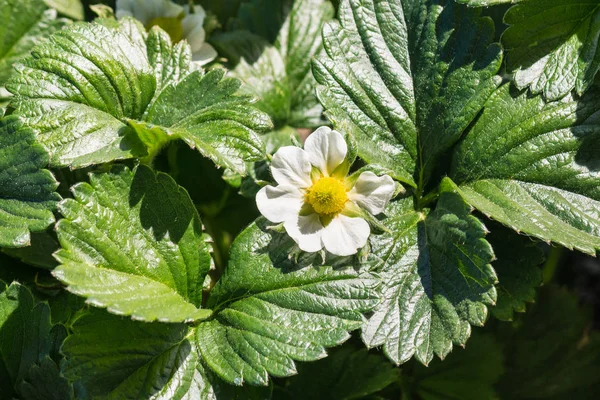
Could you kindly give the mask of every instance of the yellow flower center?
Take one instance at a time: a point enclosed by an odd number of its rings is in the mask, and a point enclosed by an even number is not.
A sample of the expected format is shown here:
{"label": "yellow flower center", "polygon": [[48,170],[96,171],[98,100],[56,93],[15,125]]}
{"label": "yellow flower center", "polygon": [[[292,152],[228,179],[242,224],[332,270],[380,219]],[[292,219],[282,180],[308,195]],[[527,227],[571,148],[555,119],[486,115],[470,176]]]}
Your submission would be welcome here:
{"label": "yellow flower center", "polygon": [[154,26],[158,26],[162,29],[168,33],[173,43],[177,43],[183,39],[183,29],[182,22],[181,18],[176,18],[158,17],[153,19],[146,25],[146,29],[149,30]]}
{"label": "yellow flower center", "polygon": [[321,215],[335,215],[343,210],[348,199],[346,189],[343,182],[338,179],[330,177],[322,177],[308,189],[305,197],[305,201],[312,206],[315,212]]}

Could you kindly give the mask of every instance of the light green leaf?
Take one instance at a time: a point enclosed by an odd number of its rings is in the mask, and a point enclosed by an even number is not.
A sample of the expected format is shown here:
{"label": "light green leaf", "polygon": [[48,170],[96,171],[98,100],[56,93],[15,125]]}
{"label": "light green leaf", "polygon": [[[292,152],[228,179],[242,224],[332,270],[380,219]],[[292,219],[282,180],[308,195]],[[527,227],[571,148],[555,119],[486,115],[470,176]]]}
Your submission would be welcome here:
{"label": "light green leaf", "polygon": [[509,25],[502,37],[502,42],[507,54],[507,69],[514,73],[514,82],[520,90],[529,86],[532,93],[543,93],[546,99],[551,100],[559,99],[575,89],[580,95],[590,88],[600,67],[600,50],[598,43],[600,36],[600,3],[594,0],[528,0],[520,3],[509,9],[505,15],[504,22]]}
{"label": "light green leaf", "polygon": [[5,93],[3,86],[13,73],[13,65],[18,62],[28,54],[32,47],[41,42],[47,36],[64,26],[67,21],[56,18],[56,11],[48,9],[42,0],[0,0],[0,18],[3,22],[0,26],[0,101],[6,98],[9,93]]}
{"label": "light green leaf", "polygon": [[13,103],[17,111],[34,130],[38,140],[49,152],[51,165],[81,167],[95,163],[101,163],[145,153],[143,146],[127,133],[127,126],[120,120],[125,117],[141,118],[156,89],[156,82],[153,69],[148,62],[145,51],[118,30],[96,24],[76,24],[54,35],[45,43],[35,48],[32,57],[26,59],[17,68],[18,72],[6,87],[17,96]]}
{"label": "light green leaf", "polygon": [[382,277],[381,301],[362,329],[362,339],[368,347],[383,345],[384,352],[392,361],[398,364],[408,361],[413,355],[426,366],[436,353],[442,359],[452,350],[453,344],[464,345],[469,337],[472,325],[482,326],[487,318],[487,305],[493,305],[496,299],[496,275],[490,264],[494,256],[490,245],[484,238],[486,229],[478,219],[470,214],[471,210],[457,194],[451,191],[451,185],[446,178],[442,186],[442,193],[435,210],[428,214],[414,211],[410,198],[392,204],[386,212],[389,217],[383,222],[394,233],[371,237],[372,253],[378,256],[377,269]]}
{"label": "light green leaf", "polygon": [[536,288],[541,286],[543,279],[542,270],[540,266],[544,260],[544,255],[537,242],[527,237],[519,235],[498,224],[488,224],[491,233],[487,238],[494,250],[497,259],[492,264],[498,276],[499,283],[496,288],[498,293],[498,298],[495,306],[490,309],[495,318],[505,321],[513,320],[513,312],[525,312],[527,302],[533,302],[536,295]]}
{"label": "light green leaf", "polygon": [[159,90],[163,89],[171,85],[176,85],[186,76],[190,73],[190,64],[192,60],[191,48],[181,41],[172,46],[170,37],[168,33],[155,26],[150,32],[146,41],[147,49],[148,59],[155,72]]}
{"label": "light green leaf", "polygon": [[517,231],[590,254],[595,254],[600,247],[600,202],[599,139],[600,129],[598,124],[600,103],[597,93],[591,92],[578,101],[568,97],[559,102],[545,103],[541,97],[531,97],[524,93],[518,93],[507,84],[501,88],[490,98],[483,113],[454,154],[450,176],[460,187],[460,192],[467,202],[488,216]]}
{"label": "light green leaf", "polygon": [[192,147],[197,149],[205,156],[212,159],[216,164],[232,169],[242,174],[246,173],[246,161],[257,161],[264,158],[264,147],[256,131],[263,131],[271,126],[270,118],[257,109],[249,106],[250,97],[234,96],[240,86],[240,81],[230,78],[223,78],[225,70],[213,70],[203,76],[199,70],[188,75],[176,86],[170,86],[163,90],[145,116],[143,122],[128,120],[129,125],[133,127],[142,141],[148,146],[150,153],[155,153],[169,140],[182,139]]}
{"label": "light green leaf", "polygon": [[85,19],[84,7],[81,0],[44,0],[47,5],[55,9],[60,13],[72,19],[77,20],[81,20]]}
{"label": "light green leaf", "polygon": [[248,98],[235,95],[240,83],[232,79],[222,79],[223,71],[213,71],[205,76],[199,71],[190,73],[190,49],[185,43],[172,46],[167,34],[155,27],[147,36],[144,28],[133,20],[115,21],[102,20],[91,24],[77,24],[52,36],[48,42],[35,48],[31,57],[25,60],[7,86],[16,96],[14,103],[16,110],[34,130],[39,142],[49,151],[51,165],[78,167],[126,158],[147,156],[150,161],[167,141],[181,138],[221,165],[237,169],[247,161],[255,161],[264,157],[264,152],[255,130],[262,131],[271,127],[269,118],[251,106]]}
{"label": "light green leaf", "polygon": [[55,255],[61,265],[54,270],[54,275],[68,286],[69,291],[87,298],[89,303],[120,315],[129,315],[136,319],[147,321],[183,322],[206,318],[210,314],[209,310],[200,309],[202,298],[202,284],[210,266],[210,253],[202,234],[202,225],[196,210],[186,191],[178,186],[167,174],[156,174],[142,165],[132,171],[118,164],[107,173],[90,174],[90,183],[80,183],[72,188],[74,199],[67,199],[60,204],[59,209],[64,218],[57,225],[58,236],[62,249]]}
{"label": "light green leaf", "polygon": [[469,400],[498,399],[494,385],[499,381],[504,369],[504,357],[501,346],[492,335],[484,334],[474,334],[464,349],[455,349],[444,361],[437,361],[426,367],[417,364],[406,379],[411,380],[407,387],[413,387],[418,398],[424,400],[443,400],[452,399]]}
{"label": "light green leaf", "polygon": [[1,399],[11,399],[17,397],[25,399],[49,399],[53,397],[32,397],[36,392],[43,391],[48,381],[50,375],[53,379],[53,389],[65,400],[71,398],[72,393],[69,383],[63,378],[58,376],[57,361],[49,357],[55,357],[66,333],[62,326],[53,327],[50,321],[50,309],[47,303],[37,303],[28,289],[18,283],[14,283],[7,287],[4,283],[0,281],[0,386],[2,390],[0,394]]}
{"label": "light green leaf", "polygon": [[[275,6],[270,1],[257,0],[242,4],[238,18],[229,25],[236,31],[225,34],[222,39],[216,38],[223,48],[227,44],[226,53],[232,53],[232,47],[240,50],[230,56],[235,61],[241,58],[241,63],[233,70],[233,74],[244,82],[243,91],[259,98],[258,107],[269,114],[278,128],[287,125],[300,128],[310,128],[326,124],[322,117],[322,108],[318,102],[314,93],[316,83],[311,71],[311,59],[322,52],[321,30],[326,20],[332,19],[334,9],[329,2],[322,0],[314,0],[284,1]],[[252,47],[239,45],[250,39],[255,43]],[[235,38],[238,43],[226,43]],[[279,31],[273,29],[281,24]]]}
{"label": "light green leaf", "polygon": [[199,325],[196,334],[199,351],[208,366],[227,382],[238,385],[244,382],[255,385],[267,385],[269,374],[280,377],[289,376],[296,372],[294,361],[312,361],[326,356],[325,348],[338,345],[349,338],[348,331],[359,328],[362,321],[362,313],[374,307],[379,302],[373,287],[379,282],[369,275],[361,275],[353,268],[358,264],[351,258],[335,258],[322,261],[318,254],[303,254],[296,264],[289,256],[294,247],[294,242],[285,234],[269,233],[264,220],[259,220],[240,234],[232,246],[229,267],[211,292],[207,306],[214,310],[214,318]]}
{"label": "light green leaf", "polygon": [[588,330],[592,319],[592,309],[580,306],[578,297],[562,289],[548,285],[540,290],[540,295],[518,322],[509,329],[498,330],[498,339],[504,342],[506,360],[505,373],[497,386],[500,398],[520,400],[531,399],[546,399],[557,400],[570,398],[586,400],[591,400],[597,397],[596,389],[600,383],[600,335],[596,332]]}
{"label": "light green leaf", "polygon": [[43,168],[47,165],[48,157],[42,148],[35,143],[35,139],[31,130],[23,127],[21,121],[15,117],[7,117],[0,120],[0,246],[7,247],[22,247],[31,244],[31,232],[39,232],[44,230],[55,221],[53,212],[60,197],[55,191],[58,185],[51,173]]}
{"label": "light green leaf", "polygon": [[300,400],[308,399],[315,400],[324,400],[337,399],[341,400],[362,399],[385,388],[399,379],[400,369],[396,368],[391,364],[380,354],[370,353],[365,349],[357,349],[352,346],[345,346],[338,349],[334,349],[328,357],[313,363],[303,363],[298,366],[298,375],[290,378],[281,390],[283,394],[275,399]]}
{"label": "light green leaf", "polygon": [[244,92],[258,99],[257,106],[263,111],[269,114],[274,122],[275,126],[280,126],[288,123],[291,104],[291,90],[285,67],[285,62],[280,52],[276,48],[266,45],[260,56],[256,61],[249,63],[245,59],[241,59],[240,63],[233,71],[233,75],[242,81],[244,85],[242,89]]}
{"label": "light green leaf", "polygon": [[474,119],[500,80],[495,75],[502,61],[500,45],[492,44],[494,28],[491,19],[479,17],[480,11],[476,9],[466,9],[453,1],[439,0],[396,1],[346,0],[341,3],[339,13],[340,22],[327,23],[323,31],[325,49],[328,55],[320,58],[314,64],[314,73],[319,83],[318,96],[337,129],[354,134],[358,143],[359,155],[368,162],[375,162],[394,171],[395,178],[416,186],[423,186],[435,167],[435,163],[460,137],[463,132]]}

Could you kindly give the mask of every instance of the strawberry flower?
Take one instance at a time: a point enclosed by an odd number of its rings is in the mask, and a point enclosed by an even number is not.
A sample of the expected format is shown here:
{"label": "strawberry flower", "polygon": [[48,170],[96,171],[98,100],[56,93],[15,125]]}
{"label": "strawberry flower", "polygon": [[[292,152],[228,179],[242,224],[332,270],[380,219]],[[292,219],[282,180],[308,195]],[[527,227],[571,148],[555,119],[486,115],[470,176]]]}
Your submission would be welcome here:
{"label": "strawberry flower", "polygon": [[188,5],[181,6],[168,0],[116,0],[116,17],[120,19],[128,16],[138,19],[148,30],[156,25],[160,27],[168,33],[174,43],[186,39],[192,51],[192,61],[201,66],[209,63],[217,57],[217,53],[211,45],[205,42],[206,34],[203,26],[206,14],[202,6],[195,6],[192,13]]}
{"label": "strawberry flower", "polygon": [[362,172],[358,177],[346,177],[350,166],[346,159],[348,151],[347,145],[341,133],[322,126],[307,138],[304,149],[292,146],[281,147],[272,158],[271,173],[278,186],[265,186],[258,193],[256,198],[258,209],[272,223],[282,223],[287,233],[298,245],[301,250],[308,252],[316,252],[324,248],[332,254],[343,256],[352,255],[365,245],[370,234],[370,226],[366,220],[367,214],[376,215],[382,212],[392,197],[395,190],[395,184],[391,177],[384,175],[380,177],[369,171]]}

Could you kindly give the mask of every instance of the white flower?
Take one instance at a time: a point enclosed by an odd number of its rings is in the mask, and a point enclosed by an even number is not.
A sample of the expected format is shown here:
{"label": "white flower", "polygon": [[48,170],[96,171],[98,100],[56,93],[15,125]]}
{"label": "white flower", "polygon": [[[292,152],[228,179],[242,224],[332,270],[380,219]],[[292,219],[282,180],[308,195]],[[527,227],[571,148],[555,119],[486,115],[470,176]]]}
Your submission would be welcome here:
{"label": "white flower", "polygon": [[354,254],[365,245],[370,233],[370,225],[359,215],[365,215],[363,209],[374,215],[381,213],[393,196],[395,185],[391,177],[385,175],[380,177],[369,171],[361,173],[358,179],[346,179],[349,165],[346,161],[347,145],[342,135],[338,132],[322,126],[307,138],[304,149],[292,146],[281,147],[272,158],[271,172],[278,186],[266,186],[259,191],[256,198],[258,209],[271,222],[283,224],[287,232],[303,251],[316,252],[323,248],[333,254],[342,256]]}
{"label": "white flower", "polygon": [[116,17],[120,19],[129,16],[138,19],[148,30],[153,26],[157,25],[167,32],[175,43],[185,39],[191,47],[192,53],[192,61],[200,65],[204,65],[212,61],[217,57],[217,53],[211,45],[205,42],[205,32],[203,26],[206,15],[204,9],[200,6],[194,6],[194,13],[190,13],[190,9],[187,5],[182,7],[168,0],[117,0],[116,5]]}

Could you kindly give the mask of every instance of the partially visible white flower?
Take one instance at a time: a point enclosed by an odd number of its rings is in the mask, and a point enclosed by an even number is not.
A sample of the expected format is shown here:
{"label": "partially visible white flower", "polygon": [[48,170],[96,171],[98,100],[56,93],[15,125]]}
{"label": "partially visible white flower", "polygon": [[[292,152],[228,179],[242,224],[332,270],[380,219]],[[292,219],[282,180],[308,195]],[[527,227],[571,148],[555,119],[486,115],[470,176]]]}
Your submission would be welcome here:
{"label": "partially visible white flower", "polygon": [[212,61],[217,57],[217,53],[211,45],[205,42],[206,36],[203,26],[206,14],[203,8],[200,5],[194,6],[194,12],[190,14],[190,9],[188,5],[184,6],[180,6],[168,0],[117,0],[116,5],[116,16],[118,19],[126,17],[133,17],[141,21],[148,31],[153,26],[157,25],[167,32],[175,43],[185,39],[190,44],[192,52],[192,61],[200,65],[204,65]]}
{"label": "partially visible white flower", "polygon": [[369,171],[361,173],[358,179],[347,179],[348,165],[346,159],[348,149],[343,136],[338,132],[322,126],[307,138],[304,149],[292,146],[281,147],[272,158],[271,172],[278,186],[266,186],[259,191],[256,198],[258,209],[270,222],[283,223],[286,231],[302,250],[308,252],[315,252],[324,248],[332,254],[343,256],[354,254],[365,245],[370,234],[370,226],[362,216],[365,210],[374,215],[381,213],[392,197],[395,190],[395,184],[391,177],[384,175],[380,177]]}

